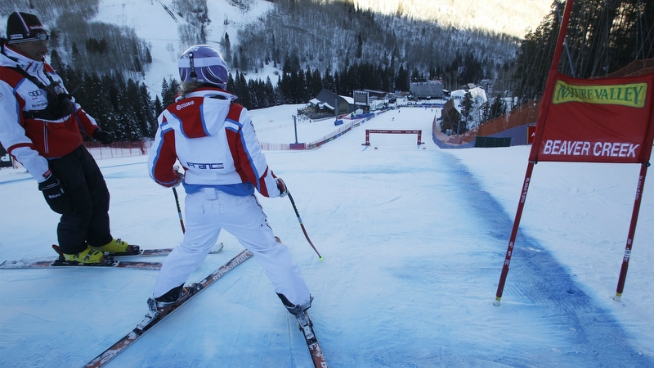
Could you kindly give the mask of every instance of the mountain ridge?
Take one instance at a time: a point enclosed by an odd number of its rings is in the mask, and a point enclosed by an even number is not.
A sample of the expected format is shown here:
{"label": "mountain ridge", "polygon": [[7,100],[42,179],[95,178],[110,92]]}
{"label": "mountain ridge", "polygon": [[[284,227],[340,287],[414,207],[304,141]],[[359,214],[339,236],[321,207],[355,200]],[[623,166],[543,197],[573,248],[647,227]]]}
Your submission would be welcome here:
{"label": "mountain ridge", "polygon": [[[121,27],[133,28],[136,35],[147,43],[153,61],[146,66],[140,78],[135,72],[127,75],[136,79],[142,79],[150,91],[160,95],[162,79],[166,78],[177,77],[176,60],[186,47],[180,34],[184,31],[184,27],[192,29],[188,19],[174,10],[183,1],[193,4],[199,4],[203,0],[152,0],[148,1],[88,0],[83,5],[89,7],[97,3],[97,14],[89,17],[88,22],[102,22]],[[267,12],[273,9],[278,1],[266,0],[215,0],[206,2],[207,20],[203,23],[206,42],[222,51],[225,40],[224,36],[228,34],[233,46],[238,47],[240,30],[261,23]],[[429,22],[433,23],[435,18],[443,18],[437,22],[444,24],[467,24],[472,28],[480,23],[476,19],[480,13],[494,14],[484,10],[490,6],[488,2],[482,3],[472,0],[442,1],[436,6],[424,7],[424,2],[409,0],[383,0],[374,2],[369,0],[349,0],[353,5],[361,9],[373,10],[379,14],[391,14],[395,8],[395,15],[402,15],[414,19],[433,18]],[[247,72],[248,78],[272,79],[273,83],[277,82],[275,75],[279,73],[276,63],[272,66],[262,63]],[[17,10],[29,12],[31,9],[18,9],[17,5],[0,5],[0,20],[4,24],[10,11]],[[515,9],[521,9],[530,4],[539,4],[538,9],[547,10],[545,4],[550,0],[530,1],[523,0],[513,4]],[[52,21],[48,22],[44,21],[47,27],[56,27],[56,22]],[[64,62],[70,61],[70,55],[63,54],[62,58]],[[64,4],[66,0],[51,0],[51,5],[60,2]],[[470,14],[472,18],[457,15],[461,13]],[[337,3],[332,0],[324,0],[320,3]],[[500,32],[490,28],[488,32]],[[490,53],[480,49],[479,53]],[[491,5],[499,1],[493,0]],[[473,45],[468,42],[467,47]],[[229,63],[234,67],[236,63]]]}

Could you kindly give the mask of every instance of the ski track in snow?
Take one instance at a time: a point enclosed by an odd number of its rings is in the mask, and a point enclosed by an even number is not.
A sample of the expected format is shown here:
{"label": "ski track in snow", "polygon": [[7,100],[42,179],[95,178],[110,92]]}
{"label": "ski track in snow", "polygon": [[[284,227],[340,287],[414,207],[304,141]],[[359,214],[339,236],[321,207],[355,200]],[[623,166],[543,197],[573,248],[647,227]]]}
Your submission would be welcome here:
{"label": "ski track in snow", "polygon": [[[525,234],[524,229],[519,229],[500,308],[512,309],[516,306],[535,308],[544,324],[564,327],[569,330],[563,336],[567,341],[565,366],[620,367],[645,367],[654,366],[654,361],[637,352],[629,343],[629,337],[608,310],[601,307],[583,291],[583,287],[572,280],[569,272],[552,257],[536,240]],[[463,165],[450,158],[447,165],[453,169],[453,179],[470,195],[465,197],[468,206],[476,211],[481,219],[488,222],[491,229],[501,230],[492,235],[508,242],[513,224],[513,219],[506,214],[499,203],[488,193],[481,188],[477,181]],[[533,366],[526,363],[523,357],[508,363],[514,366]],[[560,366],[561,362],[552,361],[553,366]],[[505,356],[501,360],[506,363]],[[504,258],[504,251],[500,257]]]}

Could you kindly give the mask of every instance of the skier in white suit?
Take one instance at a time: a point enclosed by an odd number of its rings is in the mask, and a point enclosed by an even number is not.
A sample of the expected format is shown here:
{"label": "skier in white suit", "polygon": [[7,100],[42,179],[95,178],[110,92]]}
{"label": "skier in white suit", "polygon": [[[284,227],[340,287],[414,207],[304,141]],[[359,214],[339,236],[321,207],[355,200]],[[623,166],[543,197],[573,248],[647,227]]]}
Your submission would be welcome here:
{"label": "skier in white suit", "polygon": [[[159,184],[166,187],[174,187],[182,183],[187,194],[185,202],[186,229],[182,243],[167,256],[155,283],[153,295],[148,301],[149,308],[154,313],[162,311],[187,297],[188,293],[183,286],[190,274],[200,266],[223,229],[235,236],[243,246],[252,252],[271,280],[279,297],[290,312],[296,314],[309,308],[312,300],[309,290],[287,247],[276,239],[261,206],[254,194],[255,189],[265,197],[285,197],[287,190],[284,182],[269,169],[247,110],[235,101],[237,97],[226,90],[228,71],[224,60],[216,50],[206,45],[196,45],[183,52],[178,62],[182,87],[176,101],[165,109],[158,119],[159,126],[149,158],[149,174]],[[184,174],[174,169],[177,160],[183,168]]]}

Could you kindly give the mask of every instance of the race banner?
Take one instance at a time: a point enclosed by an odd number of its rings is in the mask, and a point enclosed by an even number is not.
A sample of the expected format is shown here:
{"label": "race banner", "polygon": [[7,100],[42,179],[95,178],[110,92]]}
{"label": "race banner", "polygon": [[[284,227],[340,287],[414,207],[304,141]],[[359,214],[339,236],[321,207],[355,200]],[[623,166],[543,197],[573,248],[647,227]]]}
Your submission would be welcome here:
{"label": "race banner", "polygon": [[11,157],[4,148],[0,144],[0,167],[12,167],[13,163]]}
{"label": "race banner", "polygon": [[591,80],[574,78],[557,73],[549,104],[545,104],[547,111],[540,111],[545,120],[538,122],[529,161],[601,162],[608,163],[644,163],[649,162],[654,131],[654,73],[642,76]]}
{"label": "race banner", "polygon": [[577,79],[558,73],[558,66],[560,61],[574,0],[567,0],[545,89],[533,138],[528,164],[497,290],[494,305],[499,307],[516,241],[517,235],[535,164],[542,161],[622,163],[637,163],[641,165],[628,235],[615,300],[620,301],[624,286],[641,202],[643,189],[654,138],[654,73],[641,76],[606,79]]}

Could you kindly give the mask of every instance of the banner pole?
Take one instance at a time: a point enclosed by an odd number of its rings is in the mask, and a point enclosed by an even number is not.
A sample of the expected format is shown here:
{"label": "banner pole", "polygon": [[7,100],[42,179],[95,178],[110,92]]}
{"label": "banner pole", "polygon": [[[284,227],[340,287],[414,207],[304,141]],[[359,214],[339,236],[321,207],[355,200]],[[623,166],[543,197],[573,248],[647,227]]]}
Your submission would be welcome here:
{"label": "banner pole", "polygon": [[642,164],[639,176],[636,192],[634,204],[629,231],[623,258],[622,264],[615,296],[612,298],[619,303],[623,292],[633,244],[633,240],[637,223],[639,212],[644,186],[645,179],[650,162]]}
{"label": "banner pole", "polygon": [[552,63],[549,73],[540,109],[536,127],[535,135],[530,153],[529,160],[534,162],[538,162],[538,158],[544,127],[552,100],[558,74],[558,67],[563,49],[570,16],[572,11],[573,4],[574,0],[567,0],[563,18],[561,24],[556,45]]}
{"label": "banner pole", "polygon": [[535,135],[530,152],[529,161],[515,218],[510,239],[495,298],[493,306],[499,306],[509,268],[509,266],[515,243],[523,209],[532,175],[534,165],[538,162],[538,155],[540,150],[540,146],[545,124],[550,106],[558,72],[558,67],[562,52],[569,20],[573,5],[574,0],[567,0],[563,18],[561,23],[551,67],[549,73],[537,122]]}
{"label": "banner pole", "polygon": [[503,291],[507,275],[508,275],[509,267],[516,239],[521,218],[529,187],[533,170],[535,163],[533,162],[529,162],[526,173],[518,206],[515,217],[511,235],[505,258],[496,294],[496,298],[493,304],[499,307]]}

